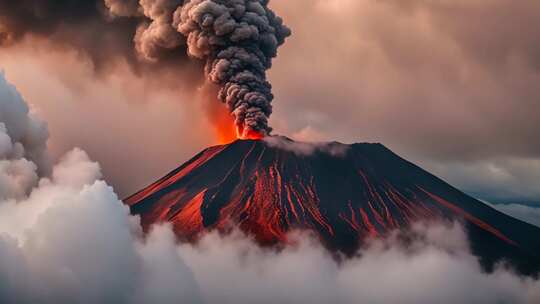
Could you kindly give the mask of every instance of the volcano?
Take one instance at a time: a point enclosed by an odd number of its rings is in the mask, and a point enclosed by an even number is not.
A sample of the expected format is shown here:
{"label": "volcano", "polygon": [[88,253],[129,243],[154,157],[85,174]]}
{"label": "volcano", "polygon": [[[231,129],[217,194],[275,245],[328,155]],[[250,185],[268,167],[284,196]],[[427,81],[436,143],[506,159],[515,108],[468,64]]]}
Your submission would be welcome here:
{"label": "volcano", "polygon": [[540,229],[506,215],[467,195],[426,171],[400,157],[382,145],[365,143],[348,145],[335,142],[320,144],[299,143],[286,138],[270,137],[263,140],[238,140],[229,144],[207,148],[184,164],[156,182],[125,200],[132,213],[140,216],[144,230],[156,222],[170,222],[179,238],[192,241],[205,232],[212,230],[227,231],[232,227],[238,227],[264,245],[281,244],[287,241],[287,233],[292,230],[307,230],[315,234],[331,250],[352,255],[367,238],[382,237],[395,230],[407,229],[413,222],[439,220],[462,222],[470,239],[472,252],[478,256],[485,267],[490,268],[498,261],[506,260],[525,273],[536,273],[540,268]]}

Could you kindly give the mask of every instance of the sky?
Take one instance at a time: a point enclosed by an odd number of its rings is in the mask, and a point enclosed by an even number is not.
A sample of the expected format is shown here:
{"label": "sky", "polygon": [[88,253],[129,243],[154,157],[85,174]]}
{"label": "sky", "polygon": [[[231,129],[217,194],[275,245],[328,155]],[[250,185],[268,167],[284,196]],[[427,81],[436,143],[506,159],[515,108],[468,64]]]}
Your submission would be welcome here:
{"label": "sky", "polygon": [[[457,187],[479,198],[492,202],[537,204],[540,200],[540,141],[536,140],[540,114],[540,45],[535,30],[538,26],[540,3],[533,0],[514,2],[504,0],[448,1],[420,0],[391,1],[353,0],[273,0],[270,5],[291,29],[292,34],[280,49],[268,74],[275,95],[274,108],[270,121],[275,133],[306,141],[381,142],[401,156],[418,164]],[[63,33],[55,36],[24,35],[15,43],[0,48],[0,65],[9,81],[15,85],[33,110],[47,122],[50,132],[49,148],[55,160],[75,146],[83,149],[102,165],[105,178],[122,197],[135,192],[179,165],[206,147],[218,143],[208,111],[210,101],[203,99],[201,76],[191,64],[173,64],[159,71],[134,69],[128,60],[101,60],[95,54],[107,54],[116,42],[98,41],[90,51],[61,44]]]}

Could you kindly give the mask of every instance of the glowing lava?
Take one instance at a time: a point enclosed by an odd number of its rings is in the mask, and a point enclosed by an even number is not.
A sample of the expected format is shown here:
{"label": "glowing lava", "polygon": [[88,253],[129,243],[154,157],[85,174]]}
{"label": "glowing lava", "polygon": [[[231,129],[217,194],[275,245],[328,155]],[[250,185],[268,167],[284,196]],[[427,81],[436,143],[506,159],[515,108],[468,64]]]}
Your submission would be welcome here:
{"label": "glowing lava", "polygon": [[236,129],[236,132],[238,139],[247,140],[260,140],[264,138],[265,136],[263,133],[252,130],[247,130],[249,131],[244,130],[242,127],[238,126]]}
{"label": "glowing lava", "polygon": [[232,142],[238,139],[245,140],[262,140],[265,136],[264,134],[253,130],[245,130],[240,126],[235,126],[234,117],[223,108],[217,108],[212,110],[209,114],[213,125],[216,137],[218,144],[227,144]]}
{"label": "glowing lava", "polygon": [[[537,261],[540,268],[540,229],[507,216],[468,196],[425,171],[401,158],[380,144],[362,144],[346,145],[331,143],[308,154],[270,146],[264,141],[260,141],[261,134],[254,133],[247,136],[253,140],[239,140],[229,144],[208,148],[168,175],[125,201],[133,213],[140,215],[144,229],[157,222],[170,221],[180,238],[193,240],[206,231],[213,230],[227,231],[233,226],[238,226],[263,244],[283,243],[287,238],[287,232],[296,229],[304,229],[313,232],[330,248],[352,254],[365,239],[383,236],[396,229],[405,229],[418,220],[458,220],[465,224],[474,250],[490,263],[500,258],[521,261],[525,267],[529,267],[528,261]],[[342,154],[327,152],[345,148]]]}

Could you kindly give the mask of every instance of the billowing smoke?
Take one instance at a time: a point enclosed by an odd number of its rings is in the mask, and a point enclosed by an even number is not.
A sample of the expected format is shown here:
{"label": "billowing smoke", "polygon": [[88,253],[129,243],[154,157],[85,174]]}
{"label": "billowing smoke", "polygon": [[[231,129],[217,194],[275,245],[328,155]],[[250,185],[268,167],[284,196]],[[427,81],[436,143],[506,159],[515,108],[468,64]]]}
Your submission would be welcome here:
{"label": "billowing smoke", "polygon": [[[202,63],[189,59],[185,39],[177,32],[174,47],[171,38],[157,35],[168,27],[148,26],[151,22],[150,17],[163,21],[172,19],[172,12],[164,12],[160,5],[161,1],[142,1],[146,7],[155,7],[144,11],[137,1],[97,0],[70,0],[56,1],[28,0],[22,1],[0,0],[0,48],[9,49],[21,46],[39,50],[51,51],[74,52],[81,57],[81,62],[90,65],[96,77],[107,77],[126,66],[130,67],[132,72],[154,86],[153,89],[158,89],[162,86],[172,86],[172,81],[168,78],[174,78],[174,85],[181,90],[193,89],[203,78]],[[143,52],[153,56],[151,61]]]}
{"label": "billowing smoke", "polygon": [[74,48],[82,54],[87,55],[92,61],[96,69],[106,68],[112,61],[122,58],[136,66],[136,55],[132,45],[133,33],[137,25],[137,21],[126,19],[107,19],[105,14],[106,10],[101,0],[82,0],[50,1],[34,0],[22,1],[0,0],[0,46],[7,47],[20,42],[27,38],[43,38],[55,47],[69,47]]}
{"label": "billowing smoke", "polygon": [[219,86],[218,98],[225,103],[235,119],[238,136],[242,138],[259,137],[270,133],[271,129],[268,125],[268,118],[272,112],[271,104],[273,97],[270,84],[266,78],[266,70],[271,67],[271,61],[277,54],[277,49],[291,33],[280,18],[268,8],[268,0],[199,0],[183,1],[179,0],[157,1],[140,1],[140,7],[134,6],[134,1],[118,0],[108,0],[106,3],[111,13],[120,16],[136,16],[141,12],[151,21],[142,23],[139,27],[135,39],[138,52],[146,59],[156,60],[159,49],[174,49],[186,42],[189,55],[206,61],[205,74],[210,82]]}
{"label": "billowing smoke", "polygon": [[4,125],[0,137],[0,163],[9,164],[24,163],[25,170],[13,170],[11,166],[0,166],[0,248],[0,303],[267,303],[412,303],[416,304],[431,303],[506,303],[531,304],[540,302],[540,281],[521,277],[501,265],[490,274],[484,273],[477,260],[469,251],[466,236],[460,225],[415,225],[405,241],[397,234],[385,240],[375,241],[360,251],[357,257],[339,263],[315,240],[301,233],[290,237],[297,243],[279,251],[259,247],[249,238],[237,232],[225,237],[211,233],[195,244],[178,244],[170,227],[166,225],[156,226],[146,236],[142,234],[138,217],[132,216],[111,188],[101,178],[100,166],[90,160],[84,151],[75,149],[64,156],[49,174],[39,178],[39,167],[47,164],[36,158],[35,153],[45,153],[46,127],[32,116],[18,92],[0,76],[0,122]]}
{"label": "billowing smoke", "polygon": [[268,0],[221,1],[199,0],[188,1],[180,10],[175,11],[175,24],[178,30],[187,37],[189,55],[206,60],[206,73],[212,82],[220,85],[219,99],[227,104],[229,109],[235,118],[239,137],[249,138],[254,134],[268,134],[272,131],[268,124],[267,120],[272,111],[271,102],[273,98],[271,91],[271,86],[266,79],[266,70],[271,67],[271,59],[276,56],[278,46],[284,43],[285,38],[290,35],[290,31],[276,15],[267,7]]}
{"label": "billowing smoke", "polygon": [[[267,81],[266,72],[271,66],[271,61],[277,54],[277,50],[291,32],[268,6],[268,0],[89,0],[45,1],[37,0],[21,1],[0,0],[0,46],[9,46],[29,38],[45,38],[46,42],[56,46],[73,48],[88,56],[98,71],[109,67],[119,61],[126,61],[137,71],[152,72],[175,69],[172,73],[180,75],[197,63],[187,65],[188,57],[200,58],[205,64],[204,74],[208,82],[215,84],[218,88],[218,99],[225,103],[235,119],[239,137],[258,137],[272,132],[267,120],[272,112],[272,99],[271,84]],[[179,82],[186,81],[178,77]]]}

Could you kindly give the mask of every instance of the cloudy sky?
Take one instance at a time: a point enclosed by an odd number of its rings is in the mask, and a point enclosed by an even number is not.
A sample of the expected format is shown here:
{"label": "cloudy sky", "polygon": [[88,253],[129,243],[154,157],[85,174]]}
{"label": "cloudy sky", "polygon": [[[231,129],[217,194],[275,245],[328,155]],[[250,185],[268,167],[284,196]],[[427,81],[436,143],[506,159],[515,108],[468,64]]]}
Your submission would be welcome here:
{"label": "cloudy sky", "polygon": [[[503,0],[399,0],[273,0],[271,6],[292,30],[293,34],[280,49],[269,75],[275,96],[274,111],[270,121],[276,132],[301,140],[317,141],[336,140],[344,142],[381,142],[402,156],[417,163],[463,190],[488,201],[536,204],[540,199],[540,144],[537,134],[540,124],[540,41],[537,37],[539,2],[534,0],[511,1]],[[48,122],[50,134],[49,148],[56,159],[75,146],[81,147],[102,165],[105,177],[121,196],[130,194],[176,167],[207,146],[218,143],[209,120],[207,106],[198,89],[202,81],[191,63],[172,64],[170,69],[136,71],[123,59],[103,61],[98,55],[107,54],[116,42],[97,40],[92,48],[83,49],[58,42],[73,37],[65,33],[49,36],[21,34],[16,43],[4,43],[0,51],[0,66],[31,106],[32,110]],[[9,2],[0,1],[0,6],[7,7]],[[58,29],[52,27],[47,35]]]}

